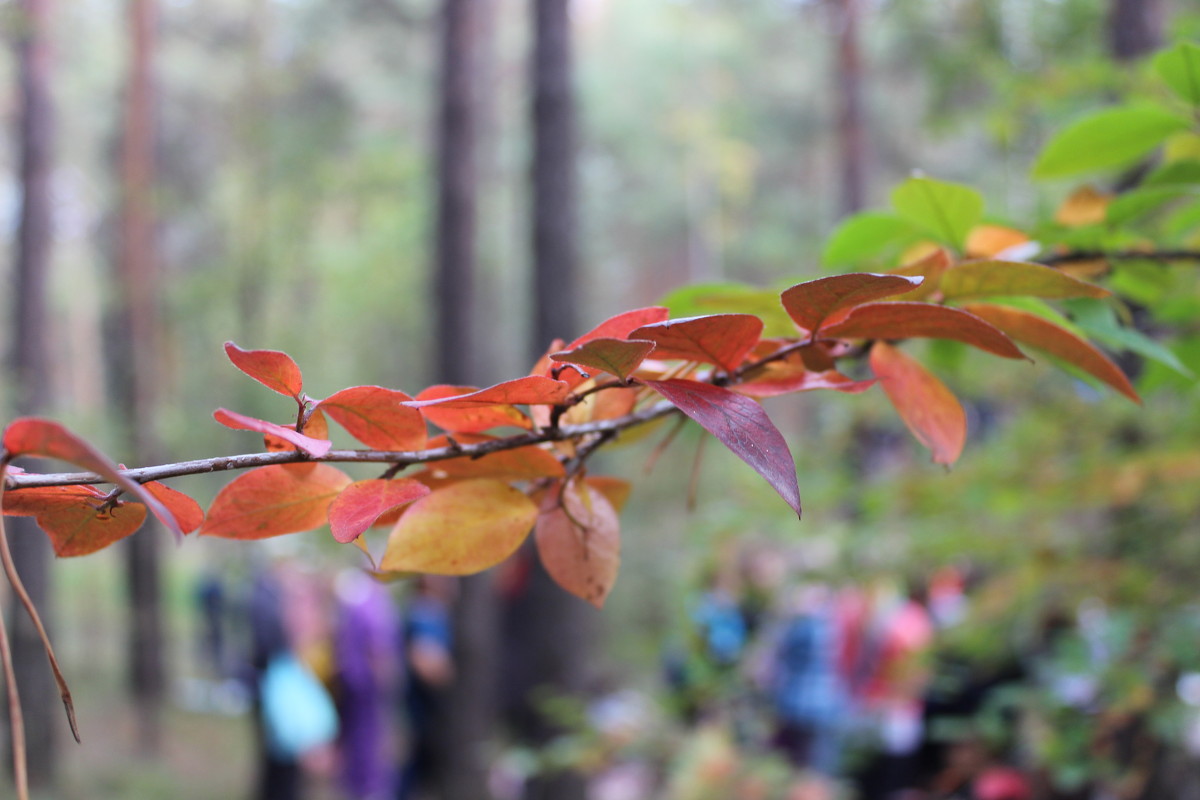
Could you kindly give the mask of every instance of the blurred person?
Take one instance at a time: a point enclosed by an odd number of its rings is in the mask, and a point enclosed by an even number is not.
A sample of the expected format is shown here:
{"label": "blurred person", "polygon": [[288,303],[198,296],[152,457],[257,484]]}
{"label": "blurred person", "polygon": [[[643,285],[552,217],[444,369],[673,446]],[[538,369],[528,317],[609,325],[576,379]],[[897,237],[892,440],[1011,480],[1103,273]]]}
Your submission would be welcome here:
{"label": "blurred person", "polygon": [[404,708],[410,739],[410,746],[396,793],[398,800],[409,800],[428,790],[438,771],[435,721],[444,699],[445,691],[455,678],[451,608],[456,588],[455,580],[443,576],[423,575],[416,578],[415,593],[407,602],[403,616],[402,649],[406,679],[404,698]]}
{"label": "blurred person", "polygon": [[334,641],[334,664],[337,707],[341,724],[338,742],[341,784],[348,797],[354,800],[375,800],[392,797],[398,777],[394,756],[396,735],[390,711],[399,688],[403,666],[395,645],[400,634],[399,621],[389,592],[380,584],[358,570],[346,570],[338,575],[335,586],[338,613]]}
{"label": "blurred person", "polygon": [[835,609],[828,587],[814,585],[794,588],[786,599],[784,613],[774,637],[770,660],[768,694],[775,717],[774,745],[798,768],[811,769],[827,777],[836,774],[840,755],[841,730],[847,703],[847,693],[837,666],[839,646]]}

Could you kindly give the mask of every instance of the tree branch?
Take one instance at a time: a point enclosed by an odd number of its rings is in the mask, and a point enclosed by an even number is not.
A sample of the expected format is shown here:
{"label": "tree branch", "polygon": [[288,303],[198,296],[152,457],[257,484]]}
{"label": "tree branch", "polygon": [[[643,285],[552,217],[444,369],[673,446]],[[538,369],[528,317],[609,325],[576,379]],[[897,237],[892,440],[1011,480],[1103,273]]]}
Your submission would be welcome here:
{"label": "tree branch", "polygon": [[[598,434],[607,439],[626,429],[644,424],[678,411],[672,404],[664,402],[621,417],[581,424],[549,428],[473,444],[456,443],[449,446],[420,451],[333,450],[323,456],[314,458],[298,451],[256,453],[217,457],[123,470],[122,474],[140,483],[175,477],[290,463],[314,461],[332,463],[385,463],[403,467],[460,457],[478,458],[496,452],[561,440],[578,440]],[[93,472],[70,473],[22,473],[4,476],[5,490],[41,487],[109,483],[107,479]]]}
{"label": "tree branch", "polygon": [[1113,261],[1187,261],[1200,262],[1200,251],[1183,249],[1185,250],[1165,250],[1147,251],[1131,250],[1111,251],[1089,250],[1050,254],[1032,260],[1047,266],[1100,260]]}

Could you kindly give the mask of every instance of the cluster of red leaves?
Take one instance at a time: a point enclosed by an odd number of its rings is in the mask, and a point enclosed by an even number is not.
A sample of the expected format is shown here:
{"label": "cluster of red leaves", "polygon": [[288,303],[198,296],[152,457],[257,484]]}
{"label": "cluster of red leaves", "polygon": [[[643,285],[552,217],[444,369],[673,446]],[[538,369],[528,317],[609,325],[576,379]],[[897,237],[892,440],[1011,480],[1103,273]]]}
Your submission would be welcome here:
{"label": "cluster of red leaves", "polygon": [[[902,419],[938,463],[952,464],[966,439],[966,416],[957,398],[934,374],[888,341],[916,338],[952,339],[1004,358],[1025,358],[1015,341],[1049,352],[1136,400],[1131,384],[1107,356],[1068,329],[1019,308],[986,302],[1000,296],[1100,297],[1107,291],[1037,264],[988,260],[956,262],[941,251],[893,274],[853,273],[804,282],[783,292],[780,300],[798,330],[792,338],[763,338],[764,323],[755,315],[734,313],[670,320],[665,308],[651,307],[619,314],[569,344],[556,342],[528,375],[485,388],[437,385],[414,396],[378,386],[352,386],[319,401],[304,394],[301,369],[285,353],[225,346],[228,357],[242,372],[296,403],[296,422],[283,425],[218,408],[213,417],[224,426],[263,434],[266,450],[299,451],[296,462],[255,467],[227,483],[204,514],[192,499],[159,483],[137,484],[98,451],[53,422],[26,418],[10,424],[2,436],[5,459],[26,455],[65,460],[93,471],[116,487],[107,494],[85,484],[18,489],[1,495],[4,514],[34,516],[62,557],[96,551],[136,531],[149,509],[174,531],[236,539],[257,539],[329,526],[336,541],[367,548],[362,535],[373,526],[391,528],[376,572],[467,574],[487,569],[509,557],[531,533],[545,567],[564,589],[599,607],[614,584],[620,560],[618,513],[629,491],[628,482],[587,474],[587,456],[617,431],[648,420],[665,402],[702,426],[763,477],[799,516],[800,500],[793,456],[758,400],[817,389],[857,394],[878,381]],[[330,462],[329,419],[366,447],[416,467],[400,477],[394,467],[378,478],[356,481]],[[837,370],[839,360],[865,353],[873,378],[854,380]],[[488,442],[499,446],[456,456],[457,451]]]}

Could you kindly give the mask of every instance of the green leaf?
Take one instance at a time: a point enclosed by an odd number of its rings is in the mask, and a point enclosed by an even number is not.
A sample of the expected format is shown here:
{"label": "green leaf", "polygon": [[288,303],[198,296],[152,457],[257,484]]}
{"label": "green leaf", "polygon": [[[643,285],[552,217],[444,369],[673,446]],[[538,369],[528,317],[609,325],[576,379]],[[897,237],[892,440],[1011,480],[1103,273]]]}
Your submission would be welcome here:
{"label": "green leaf", "polygon": [[1200,184],[1200,161],[1186,159],[1165,164],[1152,171],[1141,184],[1146,187],[1158,186]]}
{"label": "green leaf", "polygon": [[916,232],[910,222],[895,215],[879,212],[863,212],[849,217],[842,221],[830,236],[822,255],[822,263],[827,267],[858,264],[878,256],[889,247],[913,238]]}
{"label": "green leaf", "polygon": [[1064,301],[1075,324],[1087,334],[1111,347],[1130,351],[1171,368],[1185,377],[1194,377],[1193,373],[1184,365],[1172,350],[1135,329],[1121,326],[1118,321],[1113,306],[1106,302],[1086,299]]}
{"label": "green leaf", "polygon": [[1061,177],[1125,165],[1150,152],[1172,133],[1188,128],[1187,120],[1156,106],[1122,106],[1097,112],[1083,118],[1057,133],[1045,146],[1033,170],[1033,177],[1040,179]]}
{"label": "green leaf", "polygon": [[1101,287],[1082,281],[1040,264],[994,260],[966,261],[946,271],[941,282],[941,291],[947,299],[1012,295],[1023,295],[1050,298],[1079,297],[1105,297],[1111,293]]}
{"label": "green leaf", "polygon": [[1184,185],[1175,184],[1139,188],[1120,195],[1108,205],[1106,217],[1108,223],[1116,225],[1127,223],[1158,209],[1172,201],[1184,197],[1200,194],[1197,189]]}
{"label": "green leaf", "polygon": [[906,180],[894,189],[891,196],[892,205],[901,217],[959,250],[963,250],[968,233],[982,219],[984,203],[981,193],[969,187],[922,177],[916,177]]}
{"label": "green leaf", "polygon": [[778,291],[732,282],[698,284],[679,288],[671,292],[662,299],[661,304],[669,309],[672,318],[710,315],[724,313],[742,313],[757,316],[765,323],[764,336],[792,336],[796,332],[789,317],[780,305]]}
{"label": "green leaf", "polygon": [[1193,106],[1200,106],[1200,46],[1187,42],[1180,42],[1173,47],[1157,54],[1152,63],[1156,72],[1179,97]]}

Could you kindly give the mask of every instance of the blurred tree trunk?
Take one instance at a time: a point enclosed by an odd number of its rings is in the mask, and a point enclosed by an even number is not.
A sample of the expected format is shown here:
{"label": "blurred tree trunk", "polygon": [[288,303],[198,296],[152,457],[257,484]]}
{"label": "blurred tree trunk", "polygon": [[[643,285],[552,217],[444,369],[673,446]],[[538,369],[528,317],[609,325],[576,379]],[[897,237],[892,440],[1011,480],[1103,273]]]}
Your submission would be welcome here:
{"label": "blurred tree trunk", "polygon": [[[51,92],[52,67],[48,41],[52,4],[46,0],[21,0],[16,51],[20,111],[17,124],[21,201],[14,267],[15,284],[12,296],[13,350],[11,356],[11,374],[15,380],[15,411],[23,415],[42,413],[51,401],[49,394],[49,342],[53,335],[47,319],[47,285],[53,236],[52,225],[51,186],[55,123]],[[10,597],[9,607],[13,658],[25,717],[30,787],[48,791],[56,781],[56,733],[61,715],[58,693],[36,630],[15,598]],[[48,628],[52,630],[50,546],[47,538],[28,517],[6,520],[14,561],[26,587]]]}
{"label": "blurred tree trunk", "polygon": [[1111,0],[1108,19],[1108,36],[1111,55],[1118,61],[1130,61],[1161,47],[1163,40],[1164,11],[1162,0]]}
{"label": "blurred tree trunk", "polygon": [[[438,193],[435,243],[434,290],[437,314],[434,374],[440,382],[464,385],[472,380],[477,334],[474,324],[478,188],[477,157],[480,105],[480,45],[484,4],[491,0],[443,0],[442,13],[440,104],[436,130]],[[447,691],[435,722],[438,750],[438,782],[440,800],[482,800],[488,796],[486,750],[494,731],[496,701],[497,613],[491,578],[487,573],[461,579],[453,613],[455,680]]]}
{"label": "blurred tree trunk", "polygon": [[[130,57],[124,101],[120,169],[121,197],[117,275],[120,288],[118,329],[121,342],[111,350],[117,357],[111,373],[118,378],[116,390],[135,462],[153,463],[161,451],[155,424],[163,335],[159,303],[160,283],[155,241],[155,100],[153,70],[157,10],[155,0],[128,0]],[[128,682],[138,713],[137,747],[145,756],[160,752],[162,706],[166,688],[161,594],[160,527],[150,520],[143,529],[124,543],[128,604]]]}
{"label": "blurred tree trunk", "polygon": [[834,80],[836,111],[836,134],[838,151],[839,197],[840,217],[852,214],[862,209],[866,202],[867,180],[866,161],[867,155],[863,106],[863,67],[860,50],[859,33],[860,0],[829,0],[836,41],[836,54]]}
{"label": "blurred tree trunk", "polygon": [[[530,352],[532,359],[540,357],[553,338],[571,339],[578,334],[578,244],[576,160],[577,128],[573,81],[570,0],[532,0],[533,46],[530,81],[533,146],[531,170],[534,307]],[[594,611],[584,602],[564,592],[552,580],[534,554],[526,591],[515,600],[517,624],[511,634],[524,638],[508,645],[523,650],[528,684],[518,702],[525,712],[518,715],[519,733],[540,747],[562,731],[539,712],[538,699],[546,696],[581,695],[595,627]],[[582,800],[586,795],[586,781],[579,772],[565,771],[535,777],[527,788],[527,800]]]}

